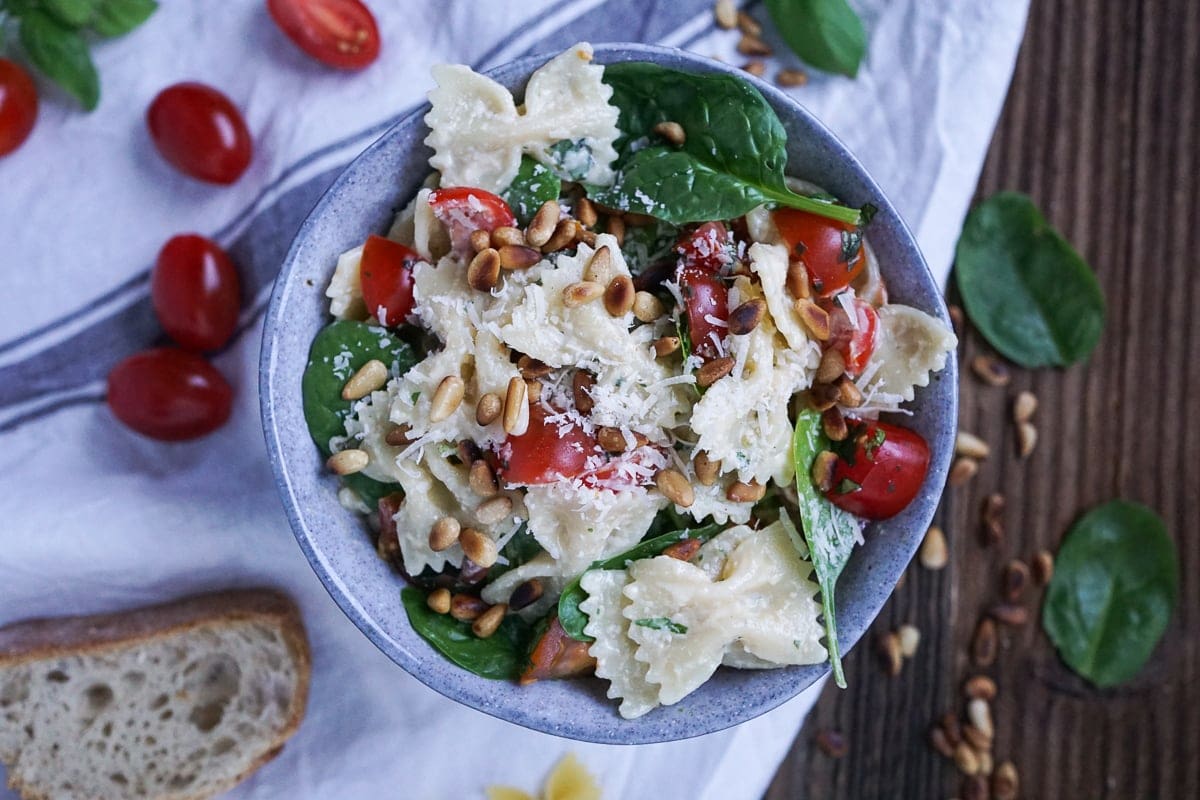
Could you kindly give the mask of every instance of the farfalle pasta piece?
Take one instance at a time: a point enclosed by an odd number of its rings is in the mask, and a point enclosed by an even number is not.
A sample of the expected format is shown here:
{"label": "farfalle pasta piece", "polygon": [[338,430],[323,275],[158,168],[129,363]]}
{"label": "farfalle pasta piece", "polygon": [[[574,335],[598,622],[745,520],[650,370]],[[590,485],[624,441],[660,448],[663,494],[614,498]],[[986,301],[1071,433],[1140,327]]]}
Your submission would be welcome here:
{"label": "farfalle pasta piece", "polygon": [[564,141],[580,152],[586,150],[586,164],[579,170],[572,169],[568,177],[599,185],[610,184],[614,176],[611,165],[617,156],[613,144],[619,133],[616,125],[619,111],[608,102],[613,90],[602,81],[603,68],[592,64],[592,46],[579,43],[534,72],[528,83],[523,106],[520,110],[506,88],[462,65],[439,65],[432,68],[437,87],[428,94],[432,107],[425,119],[431,132],[424,142],[436,151],[429,164],[441,173],[442,186],[470,186],[498,193],[507,188],[518,171],[522,154],[527,154],[561,172],[564,161],[550,149]]}
{"label": "farfalle pasta piece", "polygon": [[941,371],[945,366],[948,354],[957,347],[957,339],[953,332],[941,321],[915,308],[898,304],[888,304],[878,308],[879,326],[875,339],[875,348],[864,371],[866,389],[901,397],[906,401],[913,400],[916,388],[928,386],[931,373]]}
{"label": "farfalle pasta piece", "polygon": [[595,639],[588,652],[596,660],[595,675],[610,682],[607,694],[608,699],[622,699],[618,710],[625,719],[640,717],[658,705],[658,689],[645,680],[647,665],[635,659],[635,645],[627,635],[629,623],[622,613],[629,602],[622,592],[628,580],[626,570],[590,570],[581,577],[580,586],[588,595],[579,608],[588,615],[589,620],[583,631]]}

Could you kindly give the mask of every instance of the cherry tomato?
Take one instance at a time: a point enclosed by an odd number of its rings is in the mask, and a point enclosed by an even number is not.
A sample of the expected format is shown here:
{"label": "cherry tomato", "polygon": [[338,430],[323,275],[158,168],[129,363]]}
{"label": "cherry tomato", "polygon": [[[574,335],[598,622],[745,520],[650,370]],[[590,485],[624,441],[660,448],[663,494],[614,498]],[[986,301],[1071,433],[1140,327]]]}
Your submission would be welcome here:
{"label": "cherry tomato", "polygon": [[721,222],[706,222],[690,233],[684,235],[676,245],[676,251],[681,257],[680,261],[683,266],[694,266],[713,274],[734,261],[733,242],[728,231]]}
{"label": "cherry tomato", "polygon": [[807,270],[813,290],[820,296],[829,297],[848,286],[862,271],[864,264],[861,254],[861,237],[858,227],[799,210],[786,208],[776,210],[773,215],[776,226],[788,244],[792,258],[802,261]]}
{"label": "cherry tomato", "polygon": [[497,475],[507,483],[527,485],[552,483],[562,478],[575,478],[586,471],[589,458],[602,453],[595,439],[573,423],[548,423],[541,404],[532,404],[530,408],[529,426],[526,432],[518,436],[509,435],[498,450]]}
{"label": "cherry tomato", "polygon": [[874,306],[856,296],[852,302],[856,315],[857,324],[852,326],[849,316],[840,302],[833,301],[828,309],[830,316],[830,339],[827,346],[837,348],[842,354],[848,375],[856,377],[862,373],[874,349],[877,336],[879,318]]}
{"label": "cherry tomato", "polygon": [[852,513],[870,519],[882,519],[893,516],[908,506],[919,490],[927,473],[930,455],[928,446],[920,435],[905,428],[871,420],[849,420],[849,434],[846,441],[834,444],[840,452],[834,468],[832,485],[826,495],[832,503]]}
{"label": "cherry tomato", "polygon": [[187,82],[170,86],[159,93],[148,108],[146,119],[152,140],[162,156],[171,164],[185,174],[207,182],[228,185],[236,181],[244,172],[251,161],[253,146],[247,126],[241,113],[225,95],[213,88],[199,83]]}
{"label": "cherry tomato", "polygon": [[508,204],[500,197],[480,189],[468,187],[452,187],[431,191],[428,201],[435,216],[448,230],[454,252],[461,254],[470,252],[470,233],[479,229],[490,231],[503,226],[517,226],[516,218]]}
{"label": "cherry tomato", "polygon": [[414,307],[412,265],[421,259],[417,253],[405,246],[380,236],[370,235],[365,244],[360,265],[360,272],[363,298],[369,313],[387,327],[396,327],[404,323]]}
{"label": "cherry tomato", "polygon": [[196,234],[177,235],[167,242],[159,253],[151,278],[151,294],[155,312],[166,333],[184,348],[196,351],[217,350],[226,343],[236,328],[240,306],[240,286],[236,269],[226,253],[212,240]]}
{"label": "cherry tomato", "polygon": [[351,70],[364,68],[376,60],[380,50],[380,36],[374,16],[360,0],[267,0],[268,11],[275,22],[294,44],[310,56],[332,67]]}
{"label": "cherry tomato", "polygon": [[724,339],[728,326],[719,323],[728,319],[728,290],[720,279],[700,266],[683,266],[678,273],[678,280],[685,305],[688,332],[693,352],[707,361],[718,357],[722,354],[718,343]]}
{"label": "cherry tomato", "polygon": [[200,355],[171,348],[157,348],[133,355],[118,363],[108,375],[107,401],[115,416],[134,431],[154,439],[173,441],[192,439],[211,433],[225,423],[231,411],[232,389],[222,375]]}
{"label": "cherry tomato", "polygon": [[28,137],[35,124],[38,110],[38,98],[36,88],[28,73],[19,65],[9,60],[0,58],[0,157],[4,156],[20,147]]}

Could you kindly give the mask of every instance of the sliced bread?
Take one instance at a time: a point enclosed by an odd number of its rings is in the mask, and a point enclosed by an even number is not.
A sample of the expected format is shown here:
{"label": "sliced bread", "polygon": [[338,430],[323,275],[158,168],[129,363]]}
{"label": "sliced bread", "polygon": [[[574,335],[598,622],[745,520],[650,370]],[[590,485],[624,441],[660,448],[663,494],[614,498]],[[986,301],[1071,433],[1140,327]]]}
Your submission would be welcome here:
{"label": "sliced bread", "polygon": [[200,800],[231,787],[278,753],[301,723],[307,698],[311,662],[306,635],[296,606],[286,596],[270,590],[239,590],[189,597],[167,604],[112,614],[19,622],[0,629],[0,760],[7,764],[9,784],[27,800],[116,800],[120,798]]}

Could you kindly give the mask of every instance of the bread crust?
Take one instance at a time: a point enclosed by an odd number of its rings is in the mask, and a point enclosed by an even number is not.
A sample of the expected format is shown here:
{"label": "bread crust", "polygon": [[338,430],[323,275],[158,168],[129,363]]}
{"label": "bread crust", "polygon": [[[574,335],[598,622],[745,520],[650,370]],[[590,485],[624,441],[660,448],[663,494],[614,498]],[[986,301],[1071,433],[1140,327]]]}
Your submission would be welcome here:
{"label": "bread crust", "polygon": [[[269,624],[278,628],[297,667],[297,679],[290,716],[268,747],[241,773],[222,782],[210,793],[173,794],[163,795],[160,800],[204,800],[232,788],[280,753],[285,743],[298,729],[305,714],[311,677],[311,655],[307,636],[299,610],[293,601],[280,591],[260,588],[227,590],[188,596],[160,604],[116,612],[82,616],[31,619],[10,624],[0,629],[0,669],[66,656],[91,655],[134,648],[143,643],[186,633],[198,627],[253,621]],[[26,800],[49,800],[39,790],[10,775],[9,785]]]}

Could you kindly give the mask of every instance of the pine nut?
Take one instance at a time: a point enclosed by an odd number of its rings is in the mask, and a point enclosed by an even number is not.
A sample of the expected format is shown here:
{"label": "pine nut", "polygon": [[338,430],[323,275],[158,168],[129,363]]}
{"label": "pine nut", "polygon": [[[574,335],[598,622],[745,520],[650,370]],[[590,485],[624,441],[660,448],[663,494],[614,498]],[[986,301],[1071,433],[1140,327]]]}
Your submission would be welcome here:
{"label": "pine nut", "polygon": [[839,350],[832,348],[824,351],[814,380],[818,383],[832,384],[845,374],[846,366],[844,357]]}
{"label": "pine nut", "polygon": [[510,379],[504,404],[503,417],[503,428],[506,433],[514,433],[519,425],[523,411],[527,411],[527,388],[524,380],[518,377]]}
{"label": "pine nut", "polygon": [[524,233],[518,228],[510,226],[499,226],[492,231],[490,237],[491,246],[499,250],[505,246],[524,246],[526,242]]}
{"label": "pine nut", "polygon": [[1032,453],[1036,446],[1038,438],[1038,433],[1036,427],[1030,422],[1022,422],[1017,425],[1016,431],[1018,450],[1019,456],[1023,459],[1027,457]]}
{"label": "pine nut", "polygon": [[532,404],[536,404],[540,402],[542,394],[543,386],[542,382],[536,379],[526,379],[527,395],[527,401]]}
{"label": "pine nut", "polygon": [[844,441],[847,437],[849,432],[845,417],[837,407],[834,406],[822,412],[822,428],[827,437],[832,441]]}
{"label": "pine nut", "polygon": [[1006,504],[1005,496],[998,493],[992,493],[985,497],[981,507],[981,523],[984,545],[998,544],[1004,540],[1004,532],[1003,514]]}
{"label": "pine nut", "polygon": [[459,538],[459,542],[465,555],[473,562],[483,568],[488,568],[495,564],[498,556],[498,552],[495,542],[485,534],[474,528],[469,527],[462,530]]}
{"label": "pine nut", "polygon": [[681,345],[680,338],[673,336],[668,336],[655,340],[652,344],[656,357],[661,358],[671,354],[679,350]]}
{"label": "pine nut", "polygon": [[655,480],[657,488],[666,498],[678,506],[686,508],[694,504],[694,490],[685,475],[673,468],[669,468],[658,471]]}
{"label": "pine nut", "polygon": [[840,392],[838,386],[830,384],[826,384],[816,383],[809,390],[809,401],[813,408],[819,411],[823,412],[835,406],[839,402]]}
{"label": "pine nut", "polygon": [[840,732],[829,729],[822,729],[816,733],[815,742],[824,754],[831,758],[838,759],[845,757],[849,751],[849,746],[845,738]]}
{"label": "pine nut", "polygon": [[837,459],[836,453],[827,450],[819,452],[814,460],[811,470],[811,478],[818,491],[827,492],[832,488],[834,470]]}
{"label": "pine nut", "polygon": [[931,526],[924,537],[919,554],[919,559],[922,566],[931,570],[939,570],[945,567],[948,561],[948,550],[945,535],[942,529],[937,526]]}
{"label": "pine nut", "polygon": [[717,0],[714,9],[714,16],[717,26],[723,29],[730,30],[737,26],[737,10],[733,0]]}
{"label": "pine nut", "polygon": [[448,589],[443,587],[433,590],[427,597],[427,606],[436,613],[441,614],[448,614],[451,608],[451,595]]}
{"label": "pine nut", "polygon": [[604,305],[611,316],[622,316],[632,310],[634,306],[636,291],[632,280],[628,276],[620,275],[613,278],[606,288],[604,296]]}
{"label": "pine nut", "polygon": [[373,359],[368,361],[347,381],[342,390],[341,395],[343,400],[351,401],[360,399],[385,385],[388,379],[388,368],[381,360]]}
{"label": "pine nut", "polygon": [[617,427],[602,426],[596,429],[596,440],[602,449],[610,453],[621,453],[627,451],[627,443],[623,434]]}
{"label": "pine nut", "polygon": [[999,387],[1007,385],[1011,381],[1011,376],[1006,366],[995,358],[984,355],[979,355],[972,360],[971,367],[976,376],[989,385]]}
{"label": "pine nut", "polygon": [[455,518],[446,516],[439,519],[432,525],[429,535],[429,546],[433,551],[438,552],[445,550],[457,543],[461,533],[461,525]]}
{"label": "pine nut", "polygon": [[608,246],[603,246],[596,250],[583,272],[583,280],[593,282],[603,286],[608,284],[612,278],[613,260]]}
{"label": "pine nut", "polygon": [[430,423],[436,423],[449,418],[458,408],[462,403],[465,392],[465,385],[461,377],[451,375],[443,378],[436,389],[431,402],[429,417]]}
{"label": "pine nut", "polygon": [[995,624],[990,617],[982,617],[977,625],[970,646],[972,663],[977,667],[982,668],[989,666],[994,663],[997,655],[997,637]]}
{"label": "pine nut", "polygon": [[918,648],[920,640],[920,630],[911,624],[906,624],[901,626],[897,631],[902,655],[906,658],[912,658],[915,654]]}
{"label": "pine nut", "polygon": [[712,460],[706,451],[698,451],[693,459],[693,465],[696,477],[698,482],[705,486],[712,486],[716,481],[720,471],[721,464],[721,460]]}
{"label": "pine nut", "polygon": [[[476,508],[474,513],[481,524],[488,525],[498,524],[512,513],[513,504],[511,498],[504,495],[497,495],[480,503]],[[485,567],[491,564],[484,564],[472,558]]]}
{"label": "pine nut", "polygon": [[966,457],[960,457],[955,459],[951,467],[947,482],[948,485],[954,487],[963,485],[973,478],[978,473],[978,462],[974,459]]}
{"label": "pine nut", "polygon": [[828,313],[811,300],[807,299],[796,299],[794,303],[794,308],[802,324],[814,339],[824,342],[830,338],[830,322]]}
{"label": "pine nut", "polygon": [[930,731],[930,743],[933,749],[943,756],[949,759],[953,759],[955,750],[954,745],[950,743],[942,726],[933,726]]}
{"label": "pine nut", "polygon": [[950,318],[953,330],[961,339],[965,320],[964,312],[961,307],[955,304],[948,305],[948,315]]}
{"label": "pine nut", "polygon": [[572,378],[572,392],[576,409],[584,416],[590,416],[594,407],[594,402],[590,392],[595,383],[592,374],[579,369]]}
{"label": "pine nut", "polygon": [[493,606],[479,616],[472,625],[472,631],[476,637],[483,639],[488,638],[494,634],[502,622],[507,612],[508,608],[506,604],[501,603]]}
{"label": "pine nut", "polygon": [[972,776],[978,773],[979,769],[979,763],[978,758],[973,748],[967,742],[962,742],[955,748],[954,755],[954,762],[959,771],[965,775]]}
{"label": "pine nut", "polygon": [[843,376],[835,384],[838,390],[838,402],[842,405],[849,408],[856,408],[862,405],[864,401],[864,397],[861,391],[853,381],[847,376]]}
{"label": "pine nut", "polygon": [[765,496],[766,487],[756,481],[744,482],[739,480],[732,483],[729,487],[726,494],[727,499],[733,502],[746,503],[752,503],[757,502]]}
{"label": "pine nut", "polygon": [[636,319],[645,323],[653,322],[665,314],[665,309],[661,301],[653,294],[643,291],[638,291],[635,295],[632,310]]}
{"label": "pine nut", "polygon": [[989,615],[997,621],[1009,627],[1020,627],[1028,623],[1028,611],[1024,606],[1012,603],[999,603],[992,606],[989,610]]}
{"label": "pine nut", "polygon": [[469,475],[469,487],[477,494],[484,497],[490,497],[500,492],[496,477],[488,463],[481,458],[470,462]]}
{"label": "pine nut", "polygon": [[794,69],[782,69],[777,73],[775,81],[780,87],[797,87],[806,85],[809,80],[808,74],[802,70]]}
{"label": "pine nut", "polygon": [[1029,422],[1032,418],[1038,407],[1038,402],[1037,398],[1033,393],[1023,389],[1017,396],[1013,405],[1013,421],[1018,424]]}
{"label": "pine nut", "polygon": [[590,228],[596,224],[598,220],[598,214],[595,206],[587,197],[581,197],[576,204],[575,210],[576,218],[584,225]]}
{"label": "pine nut", "polygon": [[989,800],[988,794],[988,786],[986,778],[981,774],[967,777],[963,783],[963,800]]}
{"label": "pine nut", "polygon": [[594,301],[604,295],[604,287],[598,283],[587,281],[580,281],[567,286],[563,291],[563,304],[568,308],[577,308]]}
{"label": "pine nut", "polygon": [[491,247],[491,235],[488,230],[477,229],[471,232],[469,239],[472,251],[476,253]]}
{"label": "pine nut", "polygon": [[467,274],[468,285],[474,290],[489,292],[498,285],[500,272],[500,255],[495,249],[489,247],[478,252],[468,265]]}
{"label": "pine nut", "polygon": [[550,374],[554,370],[551,366],[546,364],[538,359],[525,355],[521,355],[517,362],[517,366],[523,378],[527,379],[544,377]]}
{"label": "pine nut", "polygon": [[1032,571],[1035,579],[1039,585],[1046,586],[1050,581],[1054,573],[1054,557],[1049,551],[1041,550],[1034,557],[1032,561]]}
{"label": "pine nut", "polygon": [[[558,219],[551,235],[541,247],[542,253],[551,253],[567,247],[575,242],[578,222],[569,218]],[[533,240],[527,235],[527,241],[533,245]]]}
{"label": "pine nut", "polygon": [[468,622],[478,619],[489,607],[481,598],[467,594],[454,594],[451,599],[450,615],[456,620]]}
{"label": "pine nut", "polygon": [[615,238],[618,246],[623,246],[625,238],[626,226],[624,219],[619,216],[610,216],[606,222],[607,232]]}
{"label": "pine nut", "polygon": [[955,454],[980,460],[986,459],[990,453],[990,448],[987,443],[977,436],[966,431],[959,430],[956,436],[955,445]]}
{"label": "pine nut", "polygon": [[343,476],[361,472],[370,462],[368,453],[360,449],[346,449],[333,454],[327,459],[326,467],[339,476]]}
{"label": "pine nut", "polygon": [[963,737],[968,744],[976,751],[976,756],[981,756],[990,750],[993,744],[992,739],[972,723],[967,723],[962,729]]}
{"label": "pine nut", "polygon": [[684,145],[686,142],[686,133],[682,126],[678,123],[673,121],[664,121],[657,124],[652,128],[653,132],[661,136],[670,144],[677,147]]}
{"label": "pine nut", "polygon": [[950,743],[952,747],[956,747],[962,742],[963,738],[962,729],[958,718],[955,713],[951,711],[943,712],[940,722],[947,739]]}
{"label": "pine nut", "polygon": [[789,262],[786,280],[786,286],[788,290],[795,299],[806,299],[810,297],[811,291],[807,271],[803,263],[797,259]]}
{"label": "pine nut", "polygon": [[991,787],[992,791],[992,800],[1016,800],[1019,794],[1019,776],[1015,766],[1010,760],[1000,764],[996,769],[992,777]]}
{"label": "pine nut", "polygon": [[476,420],[479,425],[484,426],[492,424],[499,416],[503,409],[503,402],[497,394],[493,393],[486,393],[480,397],[476,409]]}
{"label": "pine nut", "polygon": [[761,24],[744,11],[738,11],[737,16],[737,24],[742,33],[747,35],[756,37],[761,36],[763,30]]}
{"label": "pine nut", "polygon": [[734,335],[746,335],[753,331],[760,323],[766,311],[766,301],[761,298],[754,298],[741,304],[729,312],[728,320],[729,332]]}
{"label": "pine nut", "polygon": [[996,697],[998,689],[994,680],[986,675],[975,675],[968,679],[964,685],[964,695],[969,699],[982,699],[986,701],[991,701]]}
{"label": "pine nut", "polygon": [[899,636],[894,632],[889,632],[880,637],[877,643],[878,652],[883,662],[886,672],[891,676],[896,676],[900,673],[902,666],[902,654]]}
{"label": "pine nut", "polygon": [[772,50],[766,43],[756,36],[747,35],[743,35],[739,41],[737,47],[737,51],[743,55],[758,56],[768,56],[772,55]]}
{"label": "pine nut", "polygon": [[498,252],[500,267],[505,270],[520,270],[529,268],[540,262],[542,258],[540,251],[523,245],[505,245],[500,247]]}
{"label": "pine nut", "polygon": [[541,248],[548,242],[554,233],[559,220],[561,211],[557,201],[551,200],[544,203],[535,214],[526,230],[525,236],[526,242],[529,246]]}
{"label": "pine nut", "polygon": [[590,247],[595,248],[598,242],[598,237],[596,233],[586,228],[580,223],[576,221],[575,230],[575,242],[587,244]]}
{"label": "pine nut", "polygon": [[707,362],[697,371],[696,376],[697,384],[702,387],[709,387],[717,381],[731,373],[735,364],[735,359],[731,357],[720,357]]}
{"label": "pine nut", "polygon": [[751,75],[758,77],[762,77],[765,73],[766,69],[766,65],[764,62],[755,60],[756,61],[750,61],[742,66],[742,70]]}
{"label": "pine nut", "polygon": [[972,724],[990,739],[994,736],[994,730],[990,708],[988,702],[981,698],[974,698],[969,701],[967,705],[967,715]]}
{"label": "pine nut", "polygon": [[1030,569],[1024,562],[1018,559],[1013,559],[1008,562],[1002,575],[1002,595],[1007,602],[1019,602],[1030,582]]}
{"label": "pine nut", "polygon": [[532,604],[542,597],[544,590],[542,582],[537,578],[531,578],[518,585],[512,593],[509,599],[509,608],[515,611],[520,610]]}
{"label": "pine nut", "polygon": [[402,423],[389,430],[385,435],[385,441],[389,446],[398,447],[405,446],[411,443],[410,436],[411,428],[407,423]]}
{"label": "pine nut", "polygon": [[976,797],[968,797],[968,800],[988,800],[987,785],[982,776],[990,776],[993,771],[993,757],[990,749],[985,749],[981,750],[977,748],[977,755],[979,759],[980,767],[979,776],[971,780],[981,785],[980,789],[976,790]]}

